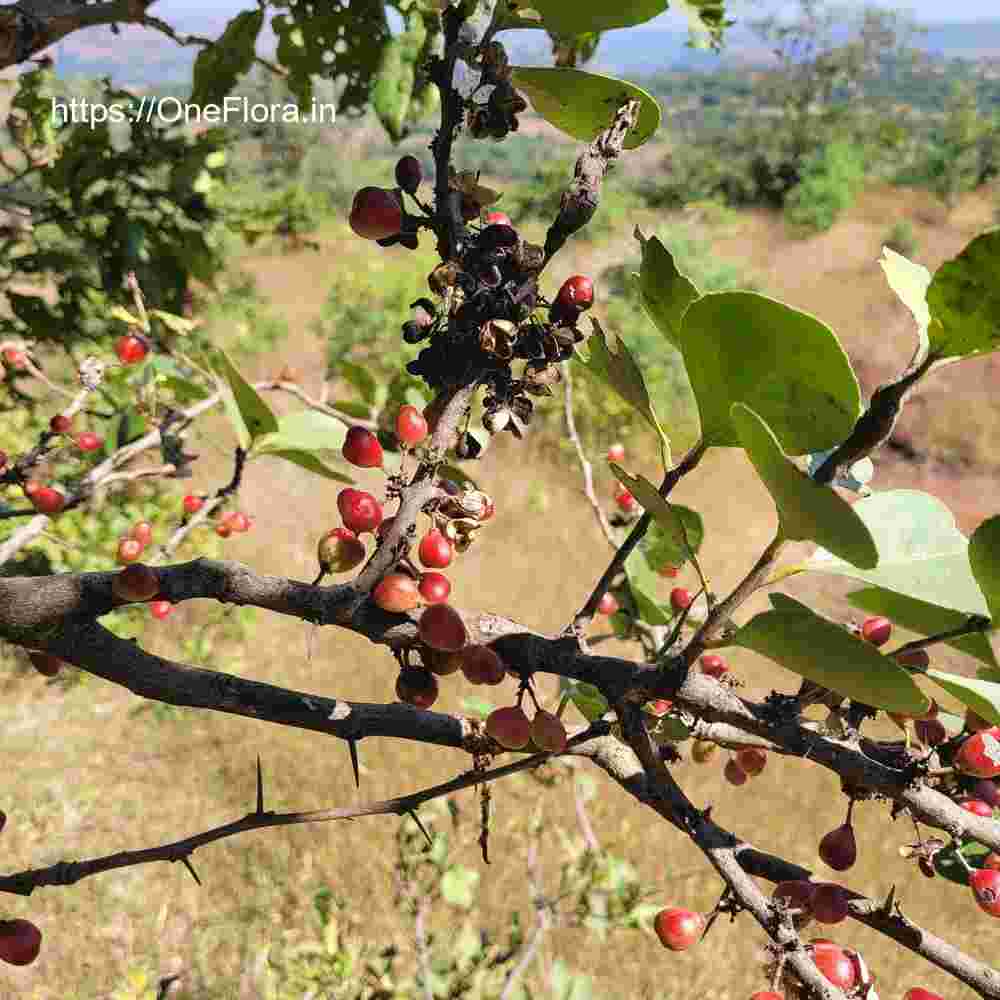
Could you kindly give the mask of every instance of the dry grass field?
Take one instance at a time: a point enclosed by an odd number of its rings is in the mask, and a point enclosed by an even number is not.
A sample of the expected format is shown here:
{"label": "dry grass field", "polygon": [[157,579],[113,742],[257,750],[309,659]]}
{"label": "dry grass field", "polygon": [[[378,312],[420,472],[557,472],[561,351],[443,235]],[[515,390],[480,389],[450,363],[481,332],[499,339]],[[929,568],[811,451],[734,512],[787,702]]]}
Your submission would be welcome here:
{"label": "dry grass field", "polygon": [[[262,756],[270,808],[304,810],[357,802],[346,749],[340,742],[238,718],[185,712],[158,722],[129,693],[90,680],[67,691],[19,673],[0,679],[5,768],[0,781],[0,805],[10,817],[3,839],[5,871],[165,842],[235,818],[253,807],[255,756]],[[248,833],[196,853],[201,889],[179,864],[133,868],[3,903],[6,914],[32,916],[47,936],[41,958],[27,969],[0,968],[0,997],[42,1000],[155,997],[127,984],[129,972],[180,973],[178,998],[249,1000],[261,996],[254,971],[262,948],[289,935],[316,936],[311,896],[321,885],[346,898],[372,939],[389,939],[403,925],[390,900],[395,818]],[[988,197],[970,195],[947,221],[933,214],[929,197],[882,191],[868,194],[832,231],[805,242],[790,242],[767,213],[749,213],[740,232],[717,241],[720,256],[746,257],[772,294],[813,312],[840,332],[861,369],[865,390],[910,358],[912,335],[877,266],[881,238],[898,215],[910,216],[923,251],[918,258],[932,269],[991,221]],[[608,557],[572,467],[553,463],[551,447],[532,441],[489,451],[479,474],[499,513],[453,572],[454,602],[465,608],[502,611],[536,629],[555,632],[572,616]],[[583,930],[556,930],[543,947],[543,963],[559,957],[594,977],[595,996],[620,1000],[738,1000],[765,986],[757,965],[762,938],[749,918],[718,923],[702,946],[679,956],[664,951],[650,934],[617,932],[602,943]],[[879,466],[875,487],[912,486],[938,493],[957,511],[965,530],[1000,507],[997,486],[998,368],[981,360],[938,375],[903,420],[916,448],[933,427],[933,457],[919,466],[888,457]],[[680,766],[679,779],[696,802],[714,805],[716,818],[758,844],[822,871],[815,849],[821,835],[843,820],[844,802],[833,777],[810,764],[772,758],[764,774],[739,791],[724,783],[721,764]],[[389,654],[359,638],[261,612],[249,646],[224,650],[214,666],[292,688],[365,701],[390,700],[395,670]],[[896,853],[913,833],[908,821],[887,822],[885,804],[861,803],[855,811],[861,857],[846,883],[877,897],[895,884],[905,912],[984,960],[997,957],[997,934],[957,886],[923,878]],[[336,522],[335,489],[284,464],[251,466],[240,503],[258,518],[255,531],[227,542],[227,555],[265,572],[312,579],[315,538]],[[724,592],[741,577],[774,532],[775,516],[767,495],[741,453],[715,451],[674,494],[703,513],[706,523],[705,563],[717,590]],[[481,873],[483,923],[500,927],[513,906],[532,922],[525,870],[528,824],[538,810],[576,835],[571,783],[546,791],[528,777],[494,785],[493,864],[483,866],[470,822],[458,858]],[[709,910],[720,883],[681,838],[607,782],[600,781],[590,815],[601,844],[630,859],[661,901]],[[346,230],[324,230],[323,253],[248,257],[263,294],[287,316],[293,337],[281,355],[256,358],[248,375],[271,373],[286,353],[314,390],[324,367],[323,347],[307,329],[326,293],[326,276],[344,255],[378,251],[340,245]],[[452,777],[469,763],[456,751],[429,752],[399,741],[362,742],[362,798],[383,798]],[[833,937],[863,951],[887,1000],[919,983],[955,1000],[973,996],[863,928],[844,926]],[[750,696],[793,685],[793,679],[770,663],[741,651],[730,657]],[[195,486],[208,488],[229,474],[222,419],[205,432]],[[848,615],[843,586],[797,576],[786,587],[829,615]],[[154,648],[163,652],[206,611],[195,603],[179,608],[155,634]],[[960,463],[970,412],[981,431],[975,467]],[[555,837],[541,845],[543,872],[554,878],[563,848]],[[467,689],[445,681],[440,706],[456,710]],[[583,244],[561,267],[567,272],[588,262]],[[510,472],[536,460],[533,484]],[[458,802],[473,817],[477,802],[469,791]],[[635,463],[655,475],[651,452]]]}

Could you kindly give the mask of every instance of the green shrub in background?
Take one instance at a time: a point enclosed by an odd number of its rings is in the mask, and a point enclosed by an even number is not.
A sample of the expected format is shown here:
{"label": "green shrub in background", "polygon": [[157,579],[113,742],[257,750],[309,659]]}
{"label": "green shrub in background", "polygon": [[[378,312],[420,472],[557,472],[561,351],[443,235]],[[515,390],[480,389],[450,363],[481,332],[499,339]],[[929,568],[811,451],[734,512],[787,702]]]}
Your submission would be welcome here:
{"label": "green shrub in background", "polygon": [[807,232],[816,232],[829,229],[841,213],[852,204],[862,185],[865,175],[864,155],[847,141],[837,141],[825,146],[805,161],[801,180],[786,196],[784,208],[785,219],[795,228]]}

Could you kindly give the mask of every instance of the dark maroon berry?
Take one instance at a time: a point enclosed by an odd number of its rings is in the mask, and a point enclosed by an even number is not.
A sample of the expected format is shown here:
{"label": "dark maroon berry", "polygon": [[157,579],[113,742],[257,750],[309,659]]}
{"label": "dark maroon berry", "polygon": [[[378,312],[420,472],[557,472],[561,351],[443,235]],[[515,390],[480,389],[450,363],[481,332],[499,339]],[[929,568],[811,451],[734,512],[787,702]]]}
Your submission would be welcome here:
{"label": "dark maroon berry", "polygon": [[412,155],[405,155],[397,163],[395,169],[395,176],[397,184],[403,191],[411,195],[414,195],[422,180],[422,169],[420,161]]}

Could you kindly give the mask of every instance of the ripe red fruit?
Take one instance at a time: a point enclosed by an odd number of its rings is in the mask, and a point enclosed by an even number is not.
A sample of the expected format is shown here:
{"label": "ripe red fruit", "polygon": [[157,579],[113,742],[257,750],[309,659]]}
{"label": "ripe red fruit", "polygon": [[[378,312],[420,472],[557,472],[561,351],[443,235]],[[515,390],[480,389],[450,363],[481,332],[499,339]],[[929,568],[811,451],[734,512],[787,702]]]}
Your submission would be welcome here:
{"label": "ripe red fruit", "polygon": [[623,512],[628,513],[634,512],[639,506],[638,502],[628,490],[623,489],[616,493],[614,498],[619,507]]}
{"label": "ripe red fruit", "polygon": [[116,353],[122,364],[129,365],[135,364],[144,360],[149,350],[148,345],[144,338],[134,335],[123,335],[116,340],[114,347]]}
{"label": "ripe red fruit", "polygon": [[379,582],[374,589],[372,595],[375,604],[384,610],[390,612],[407,612],[418,606],[420,602],[420,597],[416,581],[410,576],[400,573],[390,573]]}
{"label": "ripe red fruit", "polygon": [[970,875],[969,879],[976,903],[986,913],[995,917],[1000,917],[1000,871],[991,868],[975,869]]}
{"label": "ripe red fruit", "polygon": [[410,667],[401,671],[397,678],[395,688],[396,694],[400,701],[410,704],[423,709],[429,708],[437,699],[439,691],[437,679],[433,673],[426,669]]}
{"label": "ripe red fruit", "polygon": [[364,545],[351,530],[341,527],[329,531],[320,538],[317,548],[317,558],[323,573],[342,573],[352,570],[364,560],[366,553]]}
{"label": "ripe red fruit", "polygon": [[60,671],[63,661],[53,655],[39,651],[29,651],[28,656],[30,661],[37,671],[43,675],[49,677],[56,676]]}
{"label": "ripe red fruit", "polygon": [[353,465],[363,468],[374,468],[383,466],[383,451],[376,435],[365,427],[354,425],[348,431],[342,449],[343,457]]}
{"label": "ripe red fruit", "polygon": [[0,471],[3,471],[7,465],[8,461],[8,455],[4,452],[0,450]]}
{"label": "ripe red fruit", "polygon": [[17,370],[21,370],[26,367],[27,359],[25,352],[13,347],[6,347],[3,352],[3,359],[6,365],[11,368]]}
{"label": "ripe red fruit", "polygon": [[120,571],[114,578],[112,582],[112,593],[116,599],[125,603],[139,603],[151,600],[159,591],[159,580],[156,570],[142,563],[133,563]]}
{"label": "ripe red fruit", "polygon": [[1000,871],[1000,855],[996,852],[990,852],[984,859],[982,864],[982,868]]}
{"label": "ripe red fruit", "polygon": [[396,423],[396,434],[400,441],[411,446],[418,444],[426,439],[429,432],[427,422],[422,413],[415,407],[411,405],[404,405],[398,413]]}
{"label": "ripe red fruit", "polygon": [[216,525],[215,530],[217,535],[223,538],[227,538],[230,537],[232,533],[232,529],[228,522],[225,520]]}
{"label": "ripe red fruit", "polygon": [[412,195],[416,192],[422,180],[422,167],[420,161],[412,155],[405,155],[399,159],[395,167],[395,177],[397,185],[405,192]]}
{"label": "ripe red fruit", "polygon": [[143,544],[134,538],[123,538],[118,542],[117,553],[117,560],[120,564],[125,565],[134,562],[139,559],[143,551]]}
{"label": "ripe red fruit", "polygon": [[252,523],[249,517],[244,512],[236,511],[224,515],[224,521],[232,531],[242,533],[250,530]]}
{"label": "ripe red fruit", "polygon": [[164,620],[172,613],[173,605],[168,601],[153,601],[150,605],[150,611],[153,617],[159,620]]}
{"label": "ripe red fruit", "polygon": [[829,982],[843,990],[851,989],[855,985],[857,977],[857,971],[854,963],[844,949],[832,942],[820,940],[816,940],[810,946],[814,962],[821,973]]}
{"label": "ripe red fruit", "polygon": [[[39,513],[50,515],[57,514],[64,508],[66,500],[63,494],[57,489],[36,484],[29,494],[32,504]],[[24,492],[28,492],[27,485]]]}
{"label": "ripe red fruit", "polygon": [[837,871],[846,871],[855,864],[857,857],[857,845],[853,827],[848,821],[824,835],[819,844],[819,856],[827,865]]}
{"label": "ripe red fruit", "polygon": [[875,646],[881,646],[890,638],[892,630],[892,624],[887,618],[880,616],[874,616],[868,618],[863,622],[861,632],[863,638]]}
{"label": "ripe red fruit", "polygon": [[451,589],[450,581],[443,574],[435,572],[428,572],[421,575],[418,588],[423,599],[429,604],[437,604],[445,602],[449,597]]}
{"label": "ripe red fruit", "polygon": [[597,606],[598,613],[609,616],[618,612],[619,608],[619,604],[614,595],[609,592],[605,592],[602,596]]}
{"label": "ripe red fruit", "polygon": [[150,544],[152,540],[153,531],[152,526],[149,522],[141,521],[134,524],[130,531],[130,537],[137,541],[144,547]]}
{"label": "ripe red fruit", "polygon": [[511,218],[505,213],[498,211],[490,211],[485,217],[485,225],[501,225],[512,226]]}
{"label": "ripe red fruit", "polygon": [[441,603],[428,606],[421,616],[418,628],[420,637],[424,643],[434,649],[446,652],[458,652],[468,643],[468,633],[460,615],[449,604]]}
{"label": "ripe red fruit", "polygon": [[751,995],[750,1000],[784,1000],[784,998],[781,994],[771,991],[758,991]]}
{"label": "ripe red fruit", "polygon": [[350,530],[359,535],[367,532],[374,532],[382,522],[383,512],[381,505],[371,494],[351,488],[346,488],[339,493],[337,500],[337,505],[345,526]]}
{"label": "ripe red fruit", "polygon": [[31,964],[39,954],[42,938],[40,930],[31,922],[23,919],[0,920],[0,959],[12,965],[23,966]]}
{"label": "ripe red fruit", "polygon": [[723,657],[717,654],[707,653],[700,657],[700,664],[701,672],[716,679],[720,678],[730,670]]}
{"label": "ripe red fruit", "polygon": [[830,883],[820,883],[814,890],[811,902],[811,906],[814,917],[821,923],[836,924],[846,919],[849,911],[846,891],[841,886]]}
{"label": "ripe red fruit", "polygon": [[725,765],[723,773],[727,781],[735,786],[740,786],[746,783],[748,777],[734,758],[730,758]]}
{"label": "ripe red fruit", "polygon": [[930,657],[926,650],[921,648],[904,653],[895,658],[900,665],[921,670],[928,668],[930,664]]}
{"label": "ripe red fruit", "polygon": [[349,226],[360,237],[373,240],[384,239],[399,233],[402,227],[402,207],[399,199],[395,192],[372,186],[365,186],[355,193],[349,218]]}
{"label": "ripe red fruit", "polygon": [[60,434],[66,434],[72,427],[72,418],[62,414],[57,414],[52,417],[50,421],[50,428],[52,432]]}
{"label": "ripe red fruit", "polygon": [[465,647],[461,653],[461,668],[464,675],[470,684],[495,686],[503,682],[506,673],[503,663],[498,655],[489,647],[476,644]]}
{"label": "ripe red fruit", "polygon": [[765,750],[751,747],[741,749],[736,752],[736,760],[741,769],[749,776],[755,776],[761,773],[765,768],[767,761],[767,754]]}
{"label": "ripe red fruit", "polygon": [[955,767],[964,773],[981,778],[992,778],[1000,776],[1000,727],[993,727],[977,732],[964,741],[960,746],[953,761]]}
{"label": "ripe red fruit", "polygon": [[498,743],[505,748],[514,750],[525,747],[531,738],[531,723],[522,709],[518,706],[511,706],[496,709],[487,717],[486,724],[487,733]]}
{"label": "ripe red fruit", "polygon": [[566,749],[567,741],[567,733],[561,720],[556,715],[540,708],[536,713],[531,723],[531,740],[541,751],[556,752],[561,752]]}
{"label": "ripe red fruit", "polygon": [[438,529],[431,529],[421,541],[418,550],[418,557],[423,565],[430,568],[439,569],[447,567],[452,562],[453,548],[451,543]]}
{"label": "ripe red fruit", "polygon": [[645,709],[647,712],[658,718],[668,713],[673,706],[673,702],[669,700],[657,699],[646,704]]}
{"label": "ripe red fruit", "polygon": [[974,799],[964,799],[957,803],[960,807],[974,815],[988,818],[992,818],[993,812],[992,807],[985,801]]}
{"label": "ripe red fruit", "polygon": [[594,297],[594,288],[592,280],[588,277],[581,275],[575,275],[566,279],[560,288],[556,298],[556,303],[565,310],[570,308],[581,311],[585,311],[593,305]]}
{"label": "ripe red fruit", "polygon": [[703,916],[699,913],[679,908],[667,908],[658,913],[654,921],[654,928],[663,946],[673,951],[684,951],[696,943],[703,931],[705,924]]}
{"label": "ripe red fruit", "polygon": [[623,444],[619,442],[616,442],[609,447],[607,455],[608,460],[617,463],[619,463],[624,460],[625,454],[625,449]]}
{"label": "ripe red fruit", "polygon": [[102,447],[104,443],[103,438],[95,433],[86,431],[80,433],[76,439],[77,446],[81,451],[88,452],[96,451]]}
{"label": "ripe red fruit", "polygon": [[920,987],[915,987],[908,990],[904,995],[903,1000],[943,1000],[942,996]]}
{"label": "ripe red fruit", "polygon": [[972,795],[995,808],[1000,806],[1000,789],[995,782],[985,779],[981,779],[974,784],[972,788]]}
{"label": "ripe red fruit", "polygon": [[184,497],[182,503],[184,511],[188,514],[195,514],[200,510],[204,503],[204,499],[198,496],[189,494]]}
{"label": "ripe red fruit", "polygon": [[687,589],[678,587],[672,590],[670,596],[670,604],[677,613],[688,608],[692,602],[693,598]]}

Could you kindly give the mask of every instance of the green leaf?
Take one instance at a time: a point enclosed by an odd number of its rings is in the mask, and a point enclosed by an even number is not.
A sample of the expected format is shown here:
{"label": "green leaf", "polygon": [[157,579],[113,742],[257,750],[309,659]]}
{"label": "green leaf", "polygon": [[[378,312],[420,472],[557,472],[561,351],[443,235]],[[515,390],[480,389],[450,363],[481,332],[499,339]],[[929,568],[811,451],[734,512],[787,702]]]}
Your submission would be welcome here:
{"label": "green leaf", "polygon": [[629,133],[624,143],[626,149],[636,148],[650,138],[660,125],[661,111],[657,102],[650,94],[633,84],[622,80],[567,67],[534,68],[513,67],[512,84],[529,99],[534,110],[552,125],[574,138],[588,143],[611,125],[617,111],[630,100],[637,99],[642,103],[637,124]]}
{"label": "green leaf", "polygon": [[774,610],[759,614],[738,630],[731,643],[753,650],[795,673],[854,700],[889,711],[916,716],[924,713],[929,706],[929,701],[906,670],[878,652],[871,644],[853,635],[844,628],[817,615],[798,601],[777,592],[769,594]]}
{"label": "green leaf", "polygon": [[[871,615],[885,616],[904,629],[925,636],[938,634],[955,629],[966,623],[968,616],[957,611],[894,592],[881,587],[871,587],[857,590],[847,595],[849,602]],[[995,670],[1000,667],[988,638],[981,632],[945,641],[947,645],[976,658]]]}
{"label": "green leaf", "polygon": [[310,472],[328,479],[347,484],[352,484],[356,482],[351,477],[331,468],[309,451],[280,450],[278,451],[268,451],[261,453],[270,457],[278,457],[297,465]]}
{"label": "green leaf", "polygon": [[996,725],[1000,725],[1000,683],[929,669],[926,675],[965,706],[970,708],[978,715]]}
{"label": "green leaf", "polygon": [[195,61],[193,73],[193,86],[190,101],[192,105],[220,104],[235,85],[239,77],[249,71],[253,64],[257,38],[263,24],[264,13],[262,9],[242,11],[228,23],[223,33],[212,45],[202,48]]}
{"label": "green leaf", "polygon": [[586,342],[586,351],[577,350],[576,358],[593,376],[603,381],[616,391],[624,401],[634,407],[654,430],[659,438],[664,465],[670,466],[670,450],[668,440],[655,411],[640,368],[629,351],[624,341],[619,338],[609,339],[596,319],[592,319],[593,332]]}
{"label": "green leaf", "polygon": [[692,281],[680,273],[670,252],[657,237],[645,238],[637,226],[634,236],[640,242],[642,257],[641,271],[634,276],[639,290],[641,304],[650,318],[670,344],[680,350],[683,317],[688,308],[701,294]]}
{"label": "green leaf", "polygon": [[927,300],[931,318],[929,334],[932,355],[936,358],[963,357],[995,351],[1000,347],[1000,283],[996,280],[1000,269],[1000,228],[995,228],[973,239],[958,256],[938,268],[927,291]]}
{"label": "green leaf", "polygon": [[[235,427],[242,447],[247,448],[254,440],[266,434],[277,432],[278,428],[277,418],[257,392],[238,372],[223,350],[216,348],[213,355],[213,368],[225,381],[230,391],[226,396],[226,408]],[[238,421],[234,419],[233,407],[228,401],[230,395],[239,417]]]}
{"label": "green leaf", "polygon": [[478,871],[458,865],[454,865],[447,869],[441,878],[441,890],[443,898],[451,905],[466,909],[470,908],[475,901],[475,891],[480,879],[480,875]]}
{"label": "green leaf", "polygon": [[417,64],[427,33],[421,11],[415,6],[410,11],[407,18],[405,31],[389,39],[384,45],[371,92],[372,106],[393,142],[399,142],[407,133],[406,123],[415,85]]}
{"label": "green leaf", "polygon": [[938,498],[919,491],[893,490],[874,494],[855,503],[852,509],[867,525],[879,553],[879,564],[874,570],[861,570],[821,548],[803,564],[806,570],[849,576],[928,603],[970,614],[989,615],[986,603],[969,565],[968,542],[959,530],[952,514]]}
{"label": "green leaf", "polygon": [[630,553],[625,562],[625,569],[630,589],[641,619],[651,625],[668,625],[672,620],[672,615],[664,610],[656,600],[658,577],[650,566],[643,551],[638,547]]}
{"label": "green leaf", "polygon": [[152,309],[148,312],[149,316],[157,319],[164,324],[170,332],[181,335],[189,334],[194,327],[194,323],[190,320],[178,315],[158,309]]}
{"label": "green leaf", "polygon": [[909,310],[917,323],[919,347],[918,362],[924,359],[929,348],[928,328],[930,323],[930,313],[927,303],[927,290],[931,280],[931,275],[927,268],[915,263],[888,247],[883,246],[884,257],[879,261],[890,287]]}
{"label": "green leaf", "polygon": [[585,32],[609,30],[643,23],[657,16],[669,7],[668,0],[625,0],[611,6],[602,0],[532,0],[524,4],[540,14],[545,27],[554,34],[569,36],[577,35]]}
{"label": "green leaf", "polygon": [[317,410],[307,409],[283,415],[277,420],[277,430],[273,433],[260,438],[257,442],[257,449],[262,452],[282,451],[286,450],[299,451],[331,451],[341,449],[346,438],[347,428],[342,421]]}
{"label": "green leaf", "polygon": [[109,310],[108,314],[109,318],[118,320],[132,326],[142,326],[141,320],[124,307],[120,305],[116,305]]}
{"label": "green leaf", "polygon": [[[847,357],[835,334],[817,318],[756,292],[710,292],[693,302],[684,314],[680,332],[680,348],[700,414],[703,438],[708,446],[741,446],[731,418],[731,404],[740,401],[755,411],[771,427],[788,454],[799,455],[836,446],[848,437],[861,411],[860,389]],[[675,331],[668,329],[665,334],[669,340]]]}
{"label": "green leaf", "polygon": [[598,688],[584,682],[560,677],[560,696],[568,696],[573,703],[585,718],[590,722],[596,721],[609,711],[610,706]]}
{"label": "green leaf", "polygon": [[781,534],[791,540],[814,540],[853,565],[872,570],[878,563],[879,554],[868,528],[849,503],[828,486],[819,484],[804,473],[784,455],[774,434],[760,416],[741,402],[732,406],[732,419],[742,444],[762,480],[767,487],[777,507]]}
{"label": "green leaf", "polygon": [[970,539],[968,552],[971,569],[985,597],[992,621],[995,627],[1000,627],[1000,514],[981,523],[973,533]]}

